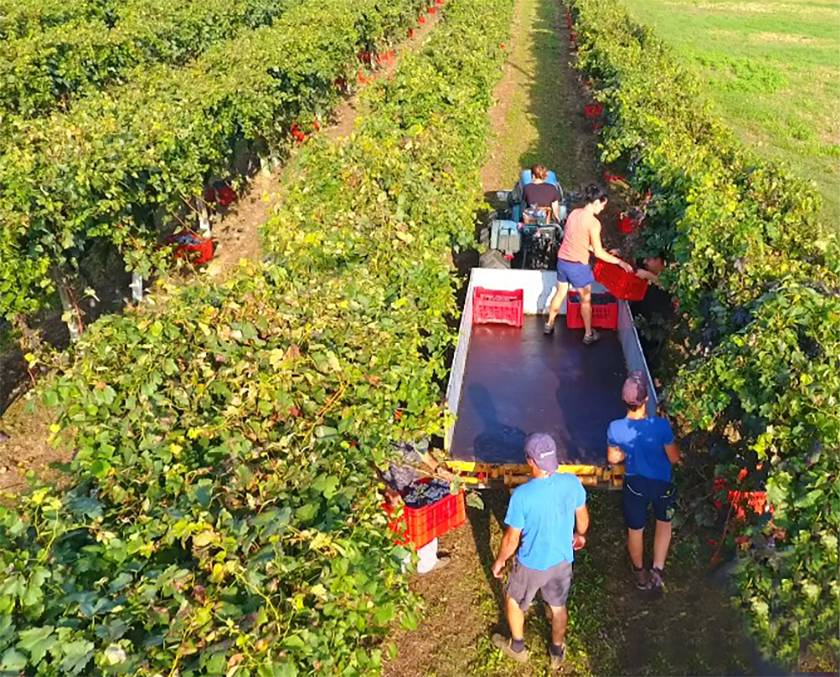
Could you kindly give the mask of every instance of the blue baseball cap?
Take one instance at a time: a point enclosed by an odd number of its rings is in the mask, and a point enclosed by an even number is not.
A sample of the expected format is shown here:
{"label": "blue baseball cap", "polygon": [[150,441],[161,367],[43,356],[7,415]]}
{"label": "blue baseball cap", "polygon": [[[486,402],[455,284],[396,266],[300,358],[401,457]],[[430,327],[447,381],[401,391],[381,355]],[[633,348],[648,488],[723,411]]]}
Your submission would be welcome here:
{"label": "blue baseball cap", "polygon": [[528,436],[525,441],[525,450],[526,458],[532,459],[539,469],[550,474],[554,473],[557,469],[559,464],[557,458],[557,450],[555,441],[549,434],[538,432]]}

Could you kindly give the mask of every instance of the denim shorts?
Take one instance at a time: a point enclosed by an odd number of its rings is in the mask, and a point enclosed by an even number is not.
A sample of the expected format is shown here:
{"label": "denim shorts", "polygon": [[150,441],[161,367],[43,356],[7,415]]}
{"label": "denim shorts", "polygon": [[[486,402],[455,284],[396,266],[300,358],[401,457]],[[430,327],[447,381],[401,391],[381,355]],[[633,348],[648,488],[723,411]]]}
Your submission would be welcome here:
{"label": "denim shorts", "polygon": [[664,522],[670,522],[673,515],[676,498],[676,489],[672,483],[648,478],[638,475],[625,476],[622,500],[622,505],[626,526],[630,529],[636,530],[644,528],[647,520],[648,506],[652,504],[656,520]]}
{"label": "denim shorts", "polygon": [[561,259],[557,259],[557,281],[561,283],[568,283],[573,287],[579,289],[589,286],[595,281],[592,270],[589,264],[568,261]]}
{"label": "denim shorts", "polygon": [[572,564],[566,560],[545,570],[532,569],[523,565],[515,558],[512,571],[509,577],[505,593],[516,602],[522,611],[526,611],[539,590],[544,602],[553,607],[562,607],[566,605],[572,578]]}

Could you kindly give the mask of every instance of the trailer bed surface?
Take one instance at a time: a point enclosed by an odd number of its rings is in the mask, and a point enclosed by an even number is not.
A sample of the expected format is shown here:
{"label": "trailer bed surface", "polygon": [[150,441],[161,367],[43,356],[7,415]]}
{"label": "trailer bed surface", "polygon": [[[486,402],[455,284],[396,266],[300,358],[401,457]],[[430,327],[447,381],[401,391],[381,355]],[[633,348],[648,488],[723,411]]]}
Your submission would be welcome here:
{"label": "trailer bed surface", "polygon": [[526,435],[538,431],[551,433],[558,445],[558,460],[563,464],[605,465],[606,430],[610,421],[626,414],[619,394],[627,371],[617,332],[602,330],[600,342],[590,346],[582,345],[582,331],[570,331],[565,326],[565,316],[558,316],[554,336],[546,337],[542,332],[545,315],[525,315],[522,329],[500,325],[477,325],[473,327],[469,343],[457,416],[450,451],[452,459],[497,464],[524,464],[523,441]]}

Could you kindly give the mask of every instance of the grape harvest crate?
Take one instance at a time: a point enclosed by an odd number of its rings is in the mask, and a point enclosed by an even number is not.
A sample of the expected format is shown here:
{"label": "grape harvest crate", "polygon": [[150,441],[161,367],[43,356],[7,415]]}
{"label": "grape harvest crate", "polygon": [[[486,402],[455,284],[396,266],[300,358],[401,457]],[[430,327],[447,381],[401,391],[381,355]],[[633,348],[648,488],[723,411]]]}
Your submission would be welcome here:
{"label": "grape harvest crate", "polygon": [[[623,466],[611,467],[606,464],[606,430],[610,421],[626,414],[619,392],[629,370],[641,370],[646,376],[650,393],[649,412],[656,411],[656,394],[627,302],[617,301],[616,331],[601,331],[601,339],[592,346],[582,345],[583,331],[567,329],[565,318],[558,317],[552,337],[543,335],[544,314],[555,288],[556,275],[553,271],[476,268],[472,270],[447,390],[447,406],[454,422],[447,429],[444,442],[450,468],[459,473],[466,483],[480,487],[501,483],[510,486],[525,482],[531,474],[524,458],[523,443],[527,434],[538,431],[551,433],[557,443],[560,471],[577,474],[585,485],[617,488],[622,484]],[[523,290],[523,326],[473,325],[473,291],[476,287],[508,291]],[[592,292],[605,292],[604,288],[595,283]]]}
{"label": "grape harvest crate", "polygon": [[[399,538],[397,542],[402,545],[410,543],[418,549],[466,522],[466,515],[464,491],[454,494],[450,494],[428,505],[415,508],[404,505],[402,517],[389,519],[389,527]],[[386,511],[390,516],[394,513],[392,508],[386,505]]]}

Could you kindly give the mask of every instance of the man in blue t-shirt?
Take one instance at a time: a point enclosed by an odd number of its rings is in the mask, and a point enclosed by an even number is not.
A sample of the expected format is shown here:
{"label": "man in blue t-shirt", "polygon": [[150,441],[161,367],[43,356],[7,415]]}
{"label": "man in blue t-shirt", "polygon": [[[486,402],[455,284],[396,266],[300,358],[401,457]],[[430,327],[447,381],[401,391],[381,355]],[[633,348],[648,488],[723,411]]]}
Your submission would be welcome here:
{"label": "man in blue t-shirt", "polygon": [[[661,417],[647,415],[648,392],[645,378],[642,372],[632,372],[623,384],[622,397],[627,407],[627,417],[610,422],[607,433],[607,459],[610,464],[625,462],[625,475],[622,501],[624,517],[628,532],[627,547],[638,589],[646,590],[652,588],[659,591],[664,590],[663,571],[671,538],[671,523],[676,495],[675,488],[671,481],[671,467],[681,459],[669,422]],[[649,504],[652,504],[656,522],[653,552],[653,565],[649,573],[643,567],[643,535]]]}
{"label": "man in blue t-shirt", "polygon": [[558,466],[555,441],[547,433],[534,433],[525,440],[525,454],[533,478],[512,492],[505,520],[507,526],[498,555],[492,567],[493,575],[501,579],[506,562],[519,549],[506,588],[506,613],[511,635],[510,639],[495,633],[492,638],[493,644],[514,660],[524,662],[529,657],[524,645],[524,616],[538,590],[551,611],[552,623],[552,639],[549,653],[552,667],[559,668],[565,653],[565,634],[567,622],[566,604],[572,577],[573,550],[584,547],[589,521],[585,490],[576,475],[556,473]]}

